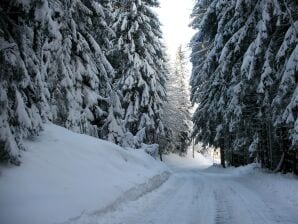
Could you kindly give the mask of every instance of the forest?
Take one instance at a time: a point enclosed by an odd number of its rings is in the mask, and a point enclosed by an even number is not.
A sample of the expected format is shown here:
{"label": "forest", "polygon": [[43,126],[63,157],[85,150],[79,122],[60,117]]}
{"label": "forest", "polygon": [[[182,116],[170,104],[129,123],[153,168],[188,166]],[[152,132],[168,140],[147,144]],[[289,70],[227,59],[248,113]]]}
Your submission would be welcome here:
{"label": "forest", "polygon": [[0,224],[202,224],[297,224],[298,211],[298,0],[71,0],[0,0]]}
{"label": "forest", "polygon": [[225,166],[224,160],[231,165],[243,165],[256,161],[261,163],[263,167],[278,171],[298,173],[298,72],[298,6],[297,1],[285,0],[262,0],[256,1],[234,0],[230,1],[218,0],[207,0],[205,1],[197,1],[192,14],[192,27],[198,31],[191,41],[191,60],[193,67],[191,81],[191,101],[199,105],[193,116],[194,127],[193,134],[197,142],[201,141],[206,145],[212,145],[221,149],[222,165]]}
{"label": "forest", "polygon": [[[18,165],[20,161],[20,152],[25,149],[23,139],[32,139],[42,131],[44,123],[51,122],[76,132],[85,134],[113,142],[121,146],[130,148],[157,147],[160,155],[169,152],[175,152],[183,155],[194,138],[196,143],[202,142],[206,147],[220,148],[222,166],[236,166],[248,164],[256,161],[272,170],[297,173],[298,149],[298,92],[297,81],[298,59],[298,3],[293,0],[230,0],[196,0],[191,17],[191,26],[196,32],[190,43],[192,69],[190,82],[191,88],[189,98],[185,51],[180,47],[177,51],[176,59],[174,65],[170,65],[162,37],[161,24],[154,9],[160,6],[158,0],[128,0],[124,1],[96,0],[1,0],[0,8],[0,160]],[[191,119],[190,111],[192,105],[197,107]]]}
{"label": "forest", "polygon": [[[24,150],[23,139],[36,137],[43,128],[43,123],[48,121],[74,131],[107,140],[125,147],[138,148],[145,144],[160,144],[159,150],[168,151],[185,152],[189,141],[189,116],[187,95],[182,100],[181,96],[187,91],[184,82],[185,65],[182,49],[177,60],[175,69],[170,69],[164,46],[161,40],[162,36],[159,19],[153,9],[160,4],[155,0],[144,1],[142,0],[134,1],[80,0],[71,1],[59,0],[37,0],[27,1],[17,0],[11,1],[3,0],[0,6],[0,49],[1,79],[0,116],[0,160],[16,164],[20,163],[20,150]],[[167,81],[170,74],[174,74],[177,93],[172,92],[175,96],[167,98],[167,89],[175,83]],[[183,100],[178,110],[175,105]],[[176,119],[175,124],[170,119]]]}

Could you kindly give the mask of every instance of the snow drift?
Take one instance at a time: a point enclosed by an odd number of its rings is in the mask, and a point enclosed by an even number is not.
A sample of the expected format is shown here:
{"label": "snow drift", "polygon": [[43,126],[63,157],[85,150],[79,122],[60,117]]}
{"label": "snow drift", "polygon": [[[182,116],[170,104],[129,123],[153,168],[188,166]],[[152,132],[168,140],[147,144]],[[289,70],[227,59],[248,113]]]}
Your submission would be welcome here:
{"label": "snow drift", "polygon": [[167,168],[161,163],[153,159],[142,150],[125,150],[112,143],[88,136],[74,133],[58,126],[51,124],[46,124],[42,133],[35,139],[24,142],[28,150],[22,154],[22,163],[20,167],[0,167],[0,224],[39,224],[62,223],[83,213],[91,214],[103,211],[109,207],[113,208],[113,202],[119,202],[134,199],[149,191],[163,183],[169,175]]}

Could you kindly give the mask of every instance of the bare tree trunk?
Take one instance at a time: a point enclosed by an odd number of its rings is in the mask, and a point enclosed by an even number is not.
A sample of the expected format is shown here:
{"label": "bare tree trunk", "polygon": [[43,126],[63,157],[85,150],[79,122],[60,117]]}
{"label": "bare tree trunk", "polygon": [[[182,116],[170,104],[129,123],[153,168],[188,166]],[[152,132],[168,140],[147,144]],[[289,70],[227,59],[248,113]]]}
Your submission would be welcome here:
{"label": "bare tree trunk", "polygon": [[223,168],[226,168],[225,163],[225,154],[224,149],[220,148],[221,160],[221,164]]}
{"label": "bare tree trunk", "polygon": [[273,170],[273,156],[272,141],[272,129],[270,119],[268,122],[268,133],[269,149],[269,155],[270,161],[269,165],[271,170]]}
{"label": "bare tree trunk", "polygon": [[195,139],[193,137],[193,144],[192,157],[194,158],[195,144]]}
{"label": "bare tree trunk", "polygon": [[159,153],[160,161],[163,161],[162,156],[162,149],[161,151],[160,146],[158,151]]}
{"label": "bare tree trunk", "polygon": [[276,173],[280,171],[283,165],[284,161],[285,154],[283,151],[283,153],[280,160],[278,166],[274,169],[273,173],[274,172]]}

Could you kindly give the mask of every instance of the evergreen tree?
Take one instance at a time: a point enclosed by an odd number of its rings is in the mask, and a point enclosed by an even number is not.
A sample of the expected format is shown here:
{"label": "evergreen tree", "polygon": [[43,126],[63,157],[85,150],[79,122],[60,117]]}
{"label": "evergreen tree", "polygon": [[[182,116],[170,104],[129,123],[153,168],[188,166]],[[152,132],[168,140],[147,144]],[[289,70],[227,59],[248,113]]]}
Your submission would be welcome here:
{"label": "evergreen tree", "polygon": [[40,133],[43,121],[49,120],[55,123],[78,132],[110,140],[118,143],[123,135],[121,124],[122,111],[118,94],[113,88],[114,70],[104,54],[112,47],[110,40],[115,35],[109,24],[112,20],[111,6],[109,1],[101,1],[97,0],[89,1],[78,0],[74,1],[55,1],[41,0],[21,1],[1,1],[0,40],[1,87],[0,156],[1,160],[9,160],[17,164],[19,151],[22,147],[22,139]]}
{"label": "evergreen tree", "polygon": [[41,74],[39,70],[39,62],[38,57],[34,51],[34,24],[30,22],[35,18],[30,14],[31,7],[30,2],[6,1],[1,1],[0,6],[0,72],[0,156],[0,160],[10,161],[15,164],[19,164],[19,149],[23,149],[22,139],[36,134],[41,130],[42,124],[42,115],[41,110],[47,107],[47,94],[43,87]]}
{"label": "evergreen tree", "polygon": [[177,152],[181,154],[185,153],[190,143],[190,115],[189,108],[190,110],[189,93],[186,82],[187,78],[186,58],[181,46],[178,47],[175,60],[172,70],[174,70],[170,74],[167,81],[167,88],[168,100],[165,104],[165,107],[163,116],[163,120],[168,132],[168,138],[167,145],[163,146],[169,151]]}
{"label": "evergreen tree", "polygon": [[[164,132],[164,127],[161,118],[163,103],[166,97],[165,88],[165,82],[167,71],[165,65],[164,47],[161,43],[161,39],[160,22],[151,7],[158,7],[158,1],[146,0],[128,0],[114,3],[115,12],[115,21],[113,25],[116,35],[115,44],[116,48],[110,53],[111,62],[116,71],[115,83],[119,87],[123,107],[125,111],[124,120],[124,128],[133,136],[144,136],[144,142],[149,143],[156,143],[158,139]],[[138,134],[145,129],[145,135]]]}
{"label": "evergreen tree", "polygon": [[[261,159],[264,165],[272,168],[276,166],[282,153],[291,153],[292,149],[297,150],[297,105],[293,99],[297,99],[297,81],[294,74],[297,73],[296,59],[297,34],[295,26],[298,18],[296,1],[271,1],[267,0],[255,1],[234,0],[232,1],[214,0],[212,1],[198,1],[194,9],[192,26],[199,30],[192,40],[192,58],[193,68],[191,81],[192,89],[192,101],[199,104],[193,119],[195,126],[193,135],[206,144],[210,144],[221,148],[222,156],[226,155],[226,159],[233,164],[244,164],[249,162],[255,157]],[[225,159],[221,158],[223,165]]]}
{"label": "evergreen tree", "polygon": [[[104,51],[110,46],[106,39],[113,34],[105,20],[107,15],[108,9],[103,7],[99,1],[86,1],[86,3],[78,0],[70,3],[61,5],[63,14],[59,14],[61,23],[60,30],[62,38],[60,42],[52,44],[55,46],[63,46],[58,49],[58,54],[52,53],[50,54],[53,60],[47,63],[51,72],[49,76],[53,82],[59,82],[50,90],[53,94],[51,103],[54,113],[53,121],[59,124],[76,131],[103,138],[108,137],[110,127],[115,125],[112,120],[115,111],[113,109],[117,102],[117,97],[114,95],[112,87],[113,69],[106,58]],[[112,140],[116,140],[111,137],[108,138]],[[57,66],[52,65],[57,64]]]}

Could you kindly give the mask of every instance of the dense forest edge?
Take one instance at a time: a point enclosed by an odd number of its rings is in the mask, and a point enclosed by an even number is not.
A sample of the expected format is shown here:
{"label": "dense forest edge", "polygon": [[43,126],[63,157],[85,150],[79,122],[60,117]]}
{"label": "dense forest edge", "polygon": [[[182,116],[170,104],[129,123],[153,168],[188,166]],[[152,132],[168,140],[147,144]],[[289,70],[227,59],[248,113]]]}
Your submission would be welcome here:
{"label": "dense forest edge", "polygon": [[292,172],[298,173],[298,44],[298,2],[291,0],[260,0],[256,1],[234,0],[230,1],[218,0],[204,0],[196,2],[192,15],[192,27],[198,31],[191,41],[192,54],[191,59],[193,66],[191,81],[191,101],[199,104],[193,117],[194,127],[193,135],[197,141],[220,148],[223,166],[227,164],[236,166],[243,165],[256,161],[260,162],[263,166],[275,171]]}
{"label": "dense forest edge", "polygon": [[[42,131],[44,123],[48,121],[73,131],[113,142],[123,147],[134,148],[144,147],[157,149],[160,155],[169,152],[184,154],[193,138],[196,143],[201,142],[206,146],[220,149],[222,166],[237,166],[257,162],[274,171],[293,172],[298,173],[298,4],[295,0],[230,0],[196,0],[191,17],[191,27],[197,31],[190,43],[192,68],[190,81],[191,89],[189,102],[187,85],[185,81],[187,70],[185,53],[182,48],[178,49],[174,65],[170,65],[162,39],[161,25],[154,8],[159,7],[159,0],[133,0],[121,1],[99,0],[3,0],[0,4],[0,161],[5,163],[20,164],[21,151],[26,149],[23,144],[23,139],[32,138]],[[198,106],[192,117],[193,127],[192,134],[189,114],[190,104]]]}
{"label": "dense forest edge", "polygon": [[[169,102],[174,103],[178,100],[171,100],[167,95],[167,80],[171,73],[182,76],[183,70],[171,69],[165,52],[159,20],[154,10],[160,3],[155,0],[113,1],[101,0],[32,0],[26,1],[20,0],[4,1],[0,5],[0,63],[1,67],[0,78],[0,160],[18,165],[20,161],[20,152],[25,149],[22,139],[36,137],[43,129],[43,123],[48,121],[67,128],[73,131],[89,135],[113,142],[124,147],[135,148],[145,147],[158,149],[160,155],[166,151],[185,152],[189,142],[189,128],[186,120],[190,118],[186,109],[170,106]],[[162,116],[165,110],[180,119],[174,124],[167,121],[168,117]],[[183,66],[184,62],[178,58],[177,64]],[[186,114],[179,115],[182,109]],[[184,129],[175,128],[177,124]]]}

